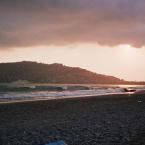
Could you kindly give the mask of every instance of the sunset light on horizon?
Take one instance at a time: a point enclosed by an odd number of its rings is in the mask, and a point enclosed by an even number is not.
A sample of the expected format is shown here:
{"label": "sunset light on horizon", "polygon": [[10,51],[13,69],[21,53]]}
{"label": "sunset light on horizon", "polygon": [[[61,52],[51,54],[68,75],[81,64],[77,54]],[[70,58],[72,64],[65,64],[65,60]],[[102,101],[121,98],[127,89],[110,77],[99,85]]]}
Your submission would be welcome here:
{"label": "sunset light on horizon", "polygon": [[65,65],[84,68],[94,72],[118,77],[130,81],[145,81],[145,42],[144,38],[145,34],[144,23],[145,23],[144,14],[145,10],[144,7],[145,5],[144,0],[139,1],[133,0],[115,0],[117,1],[109,0],[95,0],[90,2],[89,0],[72,0],[74,1],[66,0],[33,0],[27,1],[19,0],[7,1],[0,1],[0,16],[1,20],[0,27],[0,62],[34,61],[45,63],[61,63]]}
{"label": "sunset light on horizon", "polygon": [[145,68],[145,64],[144,66],[145,58],[145,49],[143,48],[139,49],[133,47],[129,45],[122,45],[111,47],[107,46],[103,46],[96,44],[78,44],[78,45],[56,46],[42,46],[34,47],[20,48],[16,48],[12,50],[1,51],[1,55],[0,62],[7,62],[28,61],[33,61],[45,63],[49,64],[54,63],[61,63],[68,66],[85,68],[86,69],[97,73],[115,76],[129,81],[144,81],[145,79],[145,74],[144,76]]}
{"label": "sunset light on horizon", "polygon": [[0,145],[145,145],[145,0],[0,0]]}

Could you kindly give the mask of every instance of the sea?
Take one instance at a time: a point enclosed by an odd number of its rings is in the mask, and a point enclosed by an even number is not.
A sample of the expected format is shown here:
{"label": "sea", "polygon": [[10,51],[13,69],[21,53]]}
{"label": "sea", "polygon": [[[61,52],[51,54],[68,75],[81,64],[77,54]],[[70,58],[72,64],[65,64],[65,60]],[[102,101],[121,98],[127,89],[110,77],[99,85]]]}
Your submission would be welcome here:
{"label": "sea", "polygon": [[143,90],[145,90],[145,86],[143,85],[104,85],[88,84],[84,85],[80,84],[53,84],[55,85],[47,84],[31,84],[34,86],[33,89],[28,90],[24,90],[18,91],[19,90],[7,91],[0,91],[0,103],[6,103],[21,102],[26,101],[43,100],[62,99],[67,98],[84,97],[95,96],[99,96],[115,94],[131,94],[138,91]]}

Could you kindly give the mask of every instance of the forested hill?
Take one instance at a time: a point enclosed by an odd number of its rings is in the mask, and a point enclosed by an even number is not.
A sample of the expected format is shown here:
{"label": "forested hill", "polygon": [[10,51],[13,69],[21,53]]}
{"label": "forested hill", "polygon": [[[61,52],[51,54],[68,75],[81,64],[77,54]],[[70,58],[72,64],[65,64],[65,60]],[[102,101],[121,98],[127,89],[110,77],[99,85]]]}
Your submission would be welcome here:
{"label": "forested hill", "polygon": [[24,62],[8,63],[0,63],[0,82],[10,82],[18,80],[27,80],[31,82],[50,83],[75,83],[82,84],[86,83],[109,84],[117,84],[124,83],[124,81],[112,76],[108,76],[95,73],[91,72],[87,70],[75,67],[71,67],[65,66],[61,64],[44,64],[40,63],[23,61]]}

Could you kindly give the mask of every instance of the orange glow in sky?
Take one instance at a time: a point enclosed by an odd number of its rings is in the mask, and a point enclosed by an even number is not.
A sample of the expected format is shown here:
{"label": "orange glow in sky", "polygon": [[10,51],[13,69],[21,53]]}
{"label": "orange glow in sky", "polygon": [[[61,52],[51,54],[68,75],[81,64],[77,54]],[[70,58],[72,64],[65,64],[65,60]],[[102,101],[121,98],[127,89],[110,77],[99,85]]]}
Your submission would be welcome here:
{"label": "orange glow in sky", "polygon": [[145,81],[145,64],[144,66],[145,60],[145,49],[143,48],[140,49],[134,48],[129,45],[120,45],[115,47],[101,46],[97,44],[75,44],[77,45],[57,46],[42,46],[36,47],[20,48],[8,51],[1,51],[0,54],[0,62],[4,62],[21,61],[26,60],[30,61],[34,61],[48,63],[62,63],[65,65],[77,67],[81,67],[95,72],[103,74],[112,75],[126,80],[130,80]]}

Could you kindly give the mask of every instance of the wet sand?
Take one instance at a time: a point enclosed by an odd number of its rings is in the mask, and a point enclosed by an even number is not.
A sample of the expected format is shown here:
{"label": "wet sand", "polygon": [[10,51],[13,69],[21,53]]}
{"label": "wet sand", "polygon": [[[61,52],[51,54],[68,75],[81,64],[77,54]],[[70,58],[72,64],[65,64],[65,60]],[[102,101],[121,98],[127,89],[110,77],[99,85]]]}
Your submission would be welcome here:
{"label": "wet sand", "polygon": [[145,145],[145,95],[138,94],[136,95],[114,95],[99,97],[92,97],[80,98],[68,99],[56,100],[23,102],[6,104],[0,104],[0,145],[40,145],[54,141],[59,140],[63,140],[69,145]]}

